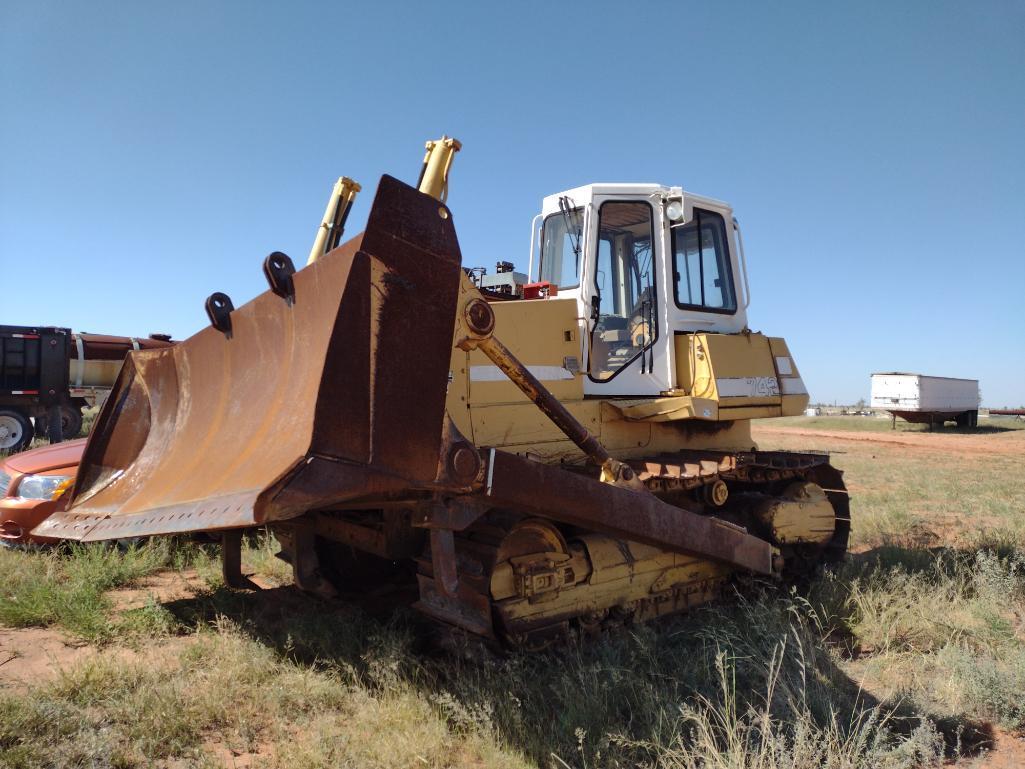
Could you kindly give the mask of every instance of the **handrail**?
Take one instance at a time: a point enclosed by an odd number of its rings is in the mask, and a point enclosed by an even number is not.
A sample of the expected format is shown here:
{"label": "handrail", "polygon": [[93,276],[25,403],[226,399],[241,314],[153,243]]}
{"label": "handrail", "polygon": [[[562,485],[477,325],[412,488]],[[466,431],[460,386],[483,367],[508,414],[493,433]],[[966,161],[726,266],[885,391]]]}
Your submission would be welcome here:
{"label": "handrail", "polygon": [[732,219],[735,232],[736,231],[739,250],[740,262],[742,271],[744,298],[743,308],[746,310],[750,302],[750,293],[742,233],[737,219],[734,215]]}
{"label": "handrail", "polygon": [[528,283],[532,281],[532,274],[534,255],[534,246],[537,232],[536,227],[537,221],[544,215],[540,213],[534,216],[531,223],[531,236],[527,276],[527,281]]}

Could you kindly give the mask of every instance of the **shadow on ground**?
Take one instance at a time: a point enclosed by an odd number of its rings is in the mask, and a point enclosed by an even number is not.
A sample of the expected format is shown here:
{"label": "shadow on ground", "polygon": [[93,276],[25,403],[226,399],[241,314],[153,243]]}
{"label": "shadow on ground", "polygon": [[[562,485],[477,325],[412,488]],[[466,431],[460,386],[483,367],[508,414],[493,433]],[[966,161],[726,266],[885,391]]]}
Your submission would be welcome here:
{"label": "shadow on ground", "polygon": [[[889,715],[885,728],[895,735],[910,736],[927,720],[941,733],[948,755],[971,755],[993,744],[993,728],[966,716],[940,717],[918,710],[905,702],[881,702],[869,695],[835,663],[852,649],[832,628],[823,628],[807,600],[781,589],[761,589],[756,596],[748,589],[712,606],[646,626],[629,627],[596,640],[572,642],[555,651],[533,654],[500,652],[470,640],[444,652],[428,640],[435,636],[433,626],[410,609],[376,595],[370,605],[352,600],[326,602],[308,596],[289,586],[249,593],[220,588],[196,597],[164,604],[186,629],[195,629],[226,616],[254,638],[290,660],[341,671],[373,691],[398,685],[416,688],[438,706],[458,726],[476,720],[541,765],[548,765],[551,755],[578,756],[587,766],[616,757],[631,763],[654,757],[657,747],[687,736],[680,709],[696,703],[698,694],[714,704],[723,702],[723,670],[733,678],[740,711],[766,705],[781,723],[792,723],[802,711],[822,726],[832,719],[843,729],[863,722],[867,710],[878,706]],[[935,563],[936,552],[881,548],[857,557],[868,568],[927,569]],[[778,660],[777,684],[768,696],[767,681],[774,659]]]}
{"label": "shadow on ground", "polygon": [[949,426],[937,427],[930,431],[927,427],[922,427],[918,432],[932,432],[936,434],[982,435],[990,435],[1008,432],[1017,432],[1022,429],[1010,426],[986,424],[973,427],[963,427]]}

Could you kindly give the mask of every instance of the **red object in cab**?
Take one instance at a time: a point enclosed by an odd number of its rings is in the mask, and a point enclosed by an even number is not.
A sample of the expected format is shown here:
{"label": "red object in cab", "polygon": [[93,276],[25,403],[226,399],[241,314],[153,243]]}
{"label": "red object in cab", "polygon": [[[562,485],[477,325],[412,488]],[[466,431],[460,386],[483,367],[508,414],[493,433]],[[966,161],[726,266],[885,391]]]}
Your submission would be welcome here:
{"label": "red object in cab", "polygon": [[558,286],[548,281],[544,281],[534,283],[524,284],[523,289],[523,299],[543,299],[557,296],[558,292]]}

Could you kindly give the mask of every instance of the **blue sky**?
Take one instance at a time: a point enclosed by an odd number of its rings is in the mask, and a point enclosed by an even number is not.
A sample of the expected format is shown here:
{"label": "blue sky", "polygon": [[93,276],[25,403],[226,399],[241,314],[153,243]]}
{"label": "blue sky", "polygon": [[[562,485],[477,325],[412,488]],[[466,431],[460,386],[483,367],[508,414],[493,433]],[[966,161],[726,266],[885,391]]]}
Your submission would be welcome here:
{"label": "blue sky", "polygon": [[[0,323],[61,325],[102,333],[191,335],[206,322],[202,302],[214,289],[228,292],[238,305],[266,288],[259,267],[265,254],[279,249],[303,260],[332,183],[342,173],[372,189],[382,172],[415,182],[424,140],[447,133],[463,140],[449,194],[466,263],[492,266],[499,258],[526,265],[530,221],[544,195],[591,181],[654,181],[729,200],[743,225],[752,288],[751,327],[786,337],[815,400],[851,402],[868,395],[870,372],[894,369],[979,378],[987,406],[1025,404],[1025,2],[718,3],[244,3],[240,2],[82,3],[6,0],[0,7]],[[364,221],[371,195],[363,195],[350,218],[350,234]]]}

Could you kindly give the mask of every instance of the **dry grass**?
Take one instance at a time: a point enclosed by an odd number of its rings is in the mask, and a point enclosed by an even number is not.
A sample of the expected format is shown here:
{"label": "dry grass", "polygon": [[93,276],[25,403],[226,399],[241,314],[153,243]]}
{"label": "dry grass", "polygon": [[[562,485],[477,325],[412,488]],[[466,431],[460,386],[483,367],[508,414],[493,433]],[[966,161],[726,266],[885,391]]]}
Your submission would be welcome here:
{"label": "dry grass", "polygon": [[126,663],[114,657],[90,659],[22,696],[0,696],[0,760],[9,766],[148,766],[171,759],[188,766],[211,765],[218,746],[258,757],[258,765],[271,767],[386,766],[698,766],[775,767],[820,760],[837,767],[910,766],[942,756],[944,740],[933,723],[914,713],[897,724],[893,705],[876,703],[845,680],[807,603],[777,595],[771,600],[743,600],[656,628],[645,627],[555,654],[498,656],[477,652],[472,659],[421,650],[415,620],[401,616],[388,623],[306,609],[293,625],[235,609],[233,618],[179,626],[193,641],[169,659],[156,645],[151,661]]}
{"label": "dry grass", "polygon": [[[83,549],[65,555],[0,552],[0,578],[42,585],[34,613],[2,615],[3,624],[55,624],[82,637],[154,648],[144,663],[93,658],[22,694],[0,694],[0,765],[16,767],[124,766],[231,766],[235,758],[262,767],[402,766],[678,767],[712,769],[833,768],[939,766],[984,744],[990,723],[1012,731],[1025,728],[1025,553],[1021,519],[1025,504],[1025,462],[1016,456],[973,458],[778,435],[780,448],[843,449],[835,458],[854,491],[855,555],[803,597],[756,584],[719,605],[547,654],[497,656],[469,643],[461,653],[442,654],[424,644],[424,622],[409,611],[372,619],[350,605],[317,603],[286,587],[250,595],[224,589],[211,553],[196,547],[99,555]],[[196,596],[119,613],[103,597],[103,589],[165,565],[197,571],[206,587]],[[87,573],[98,580],[88,622],[46,607],[62,605],[58,595]],[[288,576],[267,539],[251,541],[244,559],[271,583],[285,584]]]}
{"label": "dry grass", "polygon": [[[175,759],[179,765],[214,765],[217,745],[237,754],[260,753],[265,766],[445,766],[450,755],[461,755],[476,765],[498,765],[491,759],[503,757],[477,735],[452,736],[442,719],[426,702],[401,687],[370,691],[350,670],[293,664],[224,621],[203,632],[181,654],[149,663],[130,663],[99,657],[82,664],[20,698],[0,697],[0,762],[9,767],[64,766],[151,766],[157,761]],[[375,740],[374,736],[386,733],[391,739]]]}
{"label": "dry grass", "polygon": [[1025,555],[1018,546],[998,541],[975,551],[940,548],[933,553],[901,548],[883,548],[856,559],[818,585],[813,593],[821,612],[842,635],[852,657],[843,664],[849,675],[867,681],[875,695],[888,700],[901,699],[939,719],[965,718],[1015,731],[1025,728],[1025,704],[1020,697],[1025,686]]}

